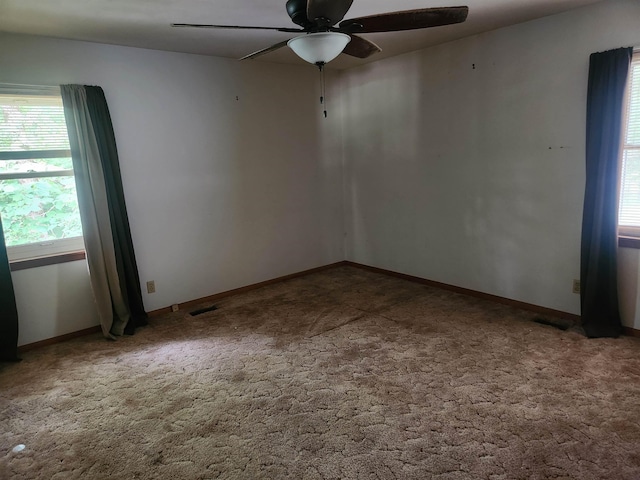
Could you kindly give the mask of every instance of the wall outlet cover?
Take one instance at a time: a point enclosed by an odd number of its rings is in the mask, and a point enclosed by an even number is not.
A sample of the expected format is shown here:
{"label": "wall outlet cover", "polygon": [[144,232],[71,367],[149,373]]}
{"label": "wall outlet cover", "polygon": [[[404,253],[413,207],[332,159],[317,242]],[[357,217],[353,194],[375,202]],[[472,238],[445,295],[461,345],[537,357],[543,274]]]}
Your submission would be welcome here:
{"label": "wall outlet cover", "polygon": [[581,290],[580,291],[581,286],[580,284],[580,280],[576,279],[574,279],[573,282],[573,288],[572,290],[574,294],[580,294]]}

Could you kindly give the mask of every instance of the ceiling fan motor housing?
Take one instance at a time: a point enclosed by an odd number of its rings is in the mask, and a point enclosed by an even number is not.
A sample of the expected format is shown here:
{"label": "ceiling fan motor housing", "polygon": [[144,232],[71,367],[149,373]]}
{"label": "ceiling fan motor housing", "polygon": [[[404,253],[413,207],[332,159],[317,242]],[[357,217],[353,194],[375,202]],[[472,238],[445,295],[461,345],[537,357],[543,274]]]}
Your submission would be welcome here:
{"label": "ceiling fan motor housing", "polygon": [[286,4],[287,13],[295,24],[299,25],[304,28],[307,27],[310,23],[307,17],[307,0],[288,0]]}

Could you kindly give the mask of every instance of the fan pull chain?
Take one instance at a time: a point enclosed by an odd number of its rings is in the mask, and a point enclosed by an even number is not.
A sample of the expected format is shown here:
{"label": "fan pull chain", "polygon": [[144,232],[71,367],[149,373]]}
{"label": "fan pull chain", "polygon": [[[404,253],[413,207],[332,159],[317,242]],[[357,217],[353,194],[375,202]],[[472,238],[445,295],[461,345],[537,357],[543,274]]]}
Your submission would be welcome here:
{"label": "fan pull chain", "polygon": [[320,104],[324,106],[323,113],[324,117],[327,118],[326,101],[325,103],[326,97],[326,86],[325,82],[324,63],[320,62],[316,64],[318,66],[320,73],[321,86],[320,99]]}

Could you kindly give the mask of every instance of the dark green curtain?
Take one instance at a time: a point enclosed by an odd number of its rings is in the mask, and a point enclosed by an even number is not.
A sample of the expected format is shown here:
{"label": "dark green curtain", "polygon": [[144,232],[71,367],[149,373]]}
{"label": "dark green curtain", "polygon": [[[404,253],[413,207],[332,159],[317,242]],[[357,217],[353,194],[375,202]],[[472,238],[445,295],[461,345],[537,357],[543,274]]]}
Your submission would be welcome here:
{"label": "dark green curtain", "polygon": [[131,313],[131,318],[125,329],[125,334],[133,334],[135,328],[147,324],[147,315],[144,309],[140,287],[140,281],[134,251],[125,201],[115,137],[111,119],[105,96],[101,87],[95,86],[85,86],[87,106],[93,127],[104,175],[112,234],[116,257],[116,266],[123,297],[128,306]]}
{"label": "dark green curtain", "polygon": [[614,50],[592,54],[590,58],[587,103],[586,154],[586,180],[581,241],[581,307],[582,325],[587,337],[618,337],[622,331],[618,302],[617,271],[617,250],[618,246],[617,229],[619,161],[624,94],[629,68],[633,52],[633,48],[622,48]]}
{"label": "dark green curtain", "polygon": [[8,260],[1,219],[0,220],[0,361],[14,361],[18,360],[17,350],[18,332],[18,316],[10,268]]}

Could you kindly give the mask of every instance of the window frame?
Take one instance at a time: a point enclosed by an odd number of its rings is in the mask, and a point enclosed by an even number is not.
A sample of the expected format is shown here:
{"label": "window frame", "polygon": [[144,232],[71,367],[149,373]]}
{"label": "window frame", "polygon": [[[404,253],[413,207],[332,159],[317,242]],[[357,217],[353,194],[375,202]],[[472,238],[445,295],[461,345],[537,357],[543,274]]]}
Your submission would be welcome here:
{"label": "window frame", "polygon": [[[640,145],[627,145],[627,133],[630,121],[629,116],[631,108],[631,89],[632,85],[631,76],[629,76],[625,91],[622,124],[622,129],[620,141],[619,166],[618,183],[618,210],[622,203],[622,182],[623,164],[626,150],[640,150]],[[640,249],[640,226],[635,226],[619,225],[619,215],[617,219],[618,237],[618,243],[619,247]],[[640,46],[634,49],[631,62],[631,66],[640,63]]]}
{"label": "window frame", "polygon": [[[83,236],[70,237],[16,245],[6,246],[7,254],[12,271],[77,260],[85,259],[85,249]],[[15,96],[45,97],[57,104],[61,99],[60,87],[54,87],[5,84],[0,84],[0,94]],[[0,152],[0,161],[41,159],[46,158],[71,158],[71,149],[51,149],[49,150],[34,150],[4,151]],[[74,176],[74,169],[63,169],[38,172],[0,173],[0,181],[5,180]]]}

